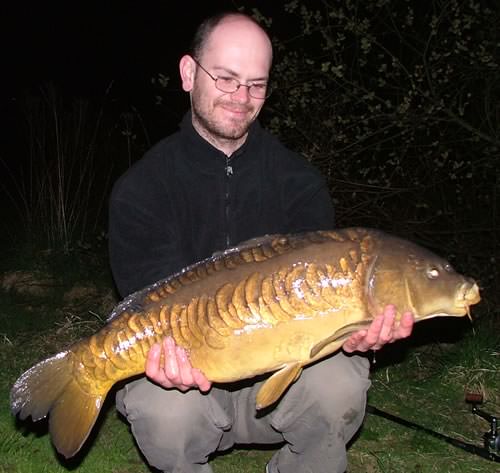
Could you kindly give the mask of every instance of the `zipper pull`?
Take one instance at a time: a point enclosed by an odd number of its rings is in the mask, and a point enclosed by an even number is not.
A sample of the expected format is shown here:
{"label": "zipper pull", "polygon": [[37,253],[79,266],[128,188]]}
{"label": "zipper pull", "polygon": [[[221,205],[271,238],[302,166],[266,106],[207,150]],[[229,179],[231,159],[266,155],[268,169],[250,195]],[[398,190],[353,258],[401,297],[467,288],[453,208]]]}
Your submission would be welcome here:
{"label": "zipper pull", "polygon": [[225,168],[226,176],[229,177],[233,175],[233,169],[230,163],[230,157],[228,156],[227,155],[225,161],[226,165]]}

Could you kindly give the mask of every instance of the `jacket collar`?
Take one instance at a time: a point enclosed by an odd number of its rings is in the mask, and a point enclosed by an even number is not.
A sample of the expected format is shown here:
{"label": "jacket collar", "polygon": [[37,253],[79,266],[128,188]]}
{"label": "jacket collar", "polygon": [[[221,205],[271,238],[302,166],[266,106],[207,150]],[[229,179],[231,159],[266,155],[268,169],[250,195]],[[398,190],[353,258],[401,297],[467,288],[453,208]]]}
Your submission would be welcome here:
{"label": "jacket collar", "polygon": [[[180,124],[180,133],[189,150],[187,154],[188,158],[207,171],[211,170],[215,171],[226,166],[228,160],[225,154],[216,148],[202,137],[198,133],[193,126],[191,118],[191,111],[189,110],[184,116]],[[247,138],[245,142],[239,149],[234,152],[230,158],[232,165],[240,157],[252,151],[256,151],[256,145],[258,138],[262,132],[262,128],[257,119],[250,126]]]}

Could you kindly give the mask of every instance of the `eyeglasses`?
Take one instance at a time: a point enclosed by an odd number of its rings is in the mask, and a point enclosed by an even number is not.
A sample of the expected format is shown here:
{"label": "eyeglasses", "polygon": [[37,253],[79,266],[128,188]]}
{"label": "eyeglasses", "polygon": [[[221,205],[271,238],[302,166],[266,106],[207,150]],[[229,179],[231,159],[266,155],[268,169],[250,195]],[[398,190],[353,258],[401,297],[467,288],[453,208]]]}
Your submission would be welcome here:
{"label": "eyeglasses", "polygon": [[207,70],[195,59],[193,58],[194,62],[214,81],[214,84],[217,89],[225,93],[232,94],[238,91],[242,86],[247,87],[249,95],[253,98],[258,99],[267,99],[271,94],[271,90],[268,85],[268,83],[242,84],[236,79],[231,77],[215,77]]}

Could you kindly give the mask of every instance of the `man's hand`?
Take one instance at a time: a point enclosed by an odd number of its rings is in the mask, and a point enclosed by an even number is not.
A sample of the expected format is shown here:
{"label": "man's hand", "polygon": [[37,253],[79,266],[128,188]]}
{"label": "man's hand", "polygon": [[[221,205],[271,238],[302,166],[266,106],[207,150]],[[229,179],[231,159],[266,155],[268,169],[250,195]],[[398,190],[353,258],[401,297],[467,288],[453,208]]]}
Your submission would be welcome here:
{"label": "man's hand", "polygon": [[371,350],[378,350],[384,345],[409,336],[412,331],[414,323],[414,316],[410,311],[403,314],[399,323],[395,323],[396,309],[394,305],[389,305],[384,308],[384,313],[376,317],[367,329],[356,332],[349,337],[343,345],[343,351],[350,353],[357,351],[364,352]]}
{"label": "man's hand", "polygon": [[[182,347],[176,346],[174,340],[170,337],[166,337],[161,344],[156,344],[152,346],[148,354],[146,362],[146,375],[154,382],[165,388],[175,388],[183,392],[195,387],[204,393],[211,388],[211,383],[200,370],[192,367],[185,350]],[[163,351],[163,364],[161,356]]]}

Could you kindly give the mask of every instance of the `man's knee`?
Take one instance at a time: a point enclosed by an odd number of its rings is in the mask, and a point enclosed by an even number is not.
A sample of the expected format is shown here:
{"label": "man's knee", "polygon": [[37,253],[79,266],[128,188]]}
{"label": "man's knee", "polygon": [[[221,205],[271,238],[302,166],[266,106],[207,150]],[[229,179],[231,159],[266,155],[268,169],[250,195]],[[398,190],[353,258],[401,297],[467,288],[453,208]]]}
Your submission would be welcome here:
{"label": "man's knee", "polygon": [[316,403],[320,407],[324,406],[328,408],[333,405],[343,405],[347,406],[356,405],[363,403],[366,397],[366,393],[370,386],[369,373],[369,363],[367,359],[359,356],[346,356],[341,352],[320,362],[315,365],[305,369],[303,373],[304,377],[302,381],[305,390],[312,403]]}
{"label": "man's knee", "polygon": [[132,431],[139,446],[152,465],[163,468],[165,464],[172,465],[173,459],[181,455],[189,462],[204,462],[209,454],[216,450],[224,429],[230,427],[230,419],[228,415],[213,396],[203,394],[198,391],[193,390],[183,393],[176,390],[165,390],[144,379],[129,384],[117,394],[117,407],[120,412],[125,415],[131,426]]}
{"label": "man's knee", "polygon": [[199,392],[182,393],[172,390],[166,390],[155,385],[145,379],[141,379],[126,386],[117,395],[117,408],[129,421],[136,435],[146,435],[154,439],[169,439],[168,442],[181,440],[183,436],[189,435],[190,427],[200,423],[200,416],[204,415],[202,407],[203,403],[196,398],[201,396]]}
{"label": "man's knee", "polygon": [[307,422],[311,427],[337,423],[348,425],[353,422],[359,426],[364,415],[367,391],[370,385],[369,374],[369,361],[361,357],[349,357],[340,352],[334,356],[321,361],[312,366],[305,368],[298,380],[291,387],[277,406],[272,425],[276,428],[286,428],[296,422],[300,417],[305,418],[311,415],[317,419],[322,419],[322,423]]}

